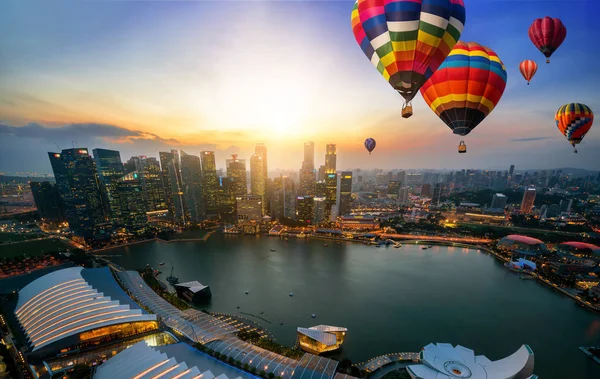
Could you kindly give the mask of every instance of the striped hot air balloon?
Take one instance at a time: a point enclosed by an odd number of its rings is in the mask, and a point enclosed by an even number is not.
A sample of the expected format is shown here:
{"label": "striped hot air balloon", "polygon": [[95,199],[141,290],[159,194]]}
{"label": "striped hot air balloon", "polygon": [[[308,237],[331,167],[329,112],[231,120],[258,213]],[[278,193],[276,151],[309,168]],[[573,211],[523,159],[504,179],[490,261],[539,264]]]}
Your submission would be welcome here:
{"label": "striped hot air balloon", "polygon": [[527,85],[529,85],[531,80],[535,74],[537,70],[538,66],[537,65],[534,61],[530,60],[525,60],[520,63],[519,68],[520,71],[522,75],[527,81]]}
{"label": "striped hot air balloon", "polygon": [[569,141],[572,145],[576,154],[577,152],[575,146],[581,142],[592,126],[594,117],[592,110],[586,105],[578,103],[570,103],[562,106],[558,109],[555,115],[556,124],[559,130]]}
{"label": "striped hot air balloon", "polygon": [[466,43],[459,41],[441,66],[423,86],[420,90],[424,99],[444,123],[446,123],[455,134],[464,136],[470,133],[492,111],[499,101],[505,89],[507,78],[507,73],[504,65],[496,53],[490,49],[473,42]]}
{"label": "striped hot air balloon", "polygon": [[365,147],[368,151],[370,155],[376,146],[376,141],[372,138],[367,138],[364,142]]}
{"label": "striped hot air balloon", "polygon": [[416,95],[419,89],[438,68],[459,39],[465,24],[465,9],[463,0],[356,0],[351,18],[353,32],[356,40],[367,57],[389,83],[406,100],[402,117],[409,118],[413,111],[410,102]]}
{"label": "striped hot air balloon", "polygon": [[550,57],[558,48],[566,38],[567,31],[560,19],[546,16],[547,17],[535,19],[528,31],[529,38],[536,47],[543,53],[546,58],[546,63],[550,63]]}

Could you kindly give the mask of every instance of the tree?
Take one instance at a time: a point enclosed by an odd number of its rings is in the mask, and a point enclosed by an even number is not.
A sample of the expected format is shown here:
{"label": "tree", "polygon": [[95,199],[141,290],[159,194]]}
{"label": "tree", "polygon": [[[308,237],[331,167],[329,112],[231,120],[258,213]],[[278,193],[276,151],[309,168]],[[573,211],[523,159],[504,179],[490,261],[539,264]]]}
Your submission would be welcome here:
{"label": "tree", "polygon": [[268,374],[268,378],[270,379],[274,379],[275,376],[273,372],[271,372]]}
{"label": "tree", "polygon": [[261,370],[259,374],[261,377],[266,377],[266,372],[263,370]]}

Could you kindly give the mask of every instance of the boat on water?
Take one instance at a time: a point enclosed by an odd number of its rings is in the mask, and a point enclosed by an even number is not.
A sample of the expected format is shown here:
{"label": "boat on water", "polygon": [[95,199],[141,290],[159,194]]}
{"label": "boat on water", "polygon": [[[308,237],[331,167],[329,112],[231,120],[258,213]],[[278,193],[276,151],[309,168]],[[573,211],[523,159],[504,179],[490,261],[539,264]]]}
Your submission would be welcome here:
{"label": "boat on water", "polygon": [[248,295],[249,293],[249,291],[245,291],[245,294]]}
{"label": "boat on water", "polygon": [[163,266],[165,263],[166,262],[161,262],[160,261],[159,266]]}
{"label": "boat on water", "polygon": [[328,247],[328,244],[326,243],[323,245],[326,247]]}
{"label": "boat on water", "polygon": [[306,238],[306,234],[302,232],[300,233],[299,233],[295,236],[298,238]]}
{"label": "boat on water", "polygon": [[429,248],[430,248],[434,247],[431,245],[426,246]]}
{"label": "boat on water", "polygon": [[273,248],[270,249],[271,252],[275,252],[276,250]]}
{"label": "boat on water", "polygon": [[316,318],[316,314],[313,313],[311,316],[312,318]]}
{"label": "boat on water", "polygon": [[403,245],[397,244],[393,246],[395,247],[393,248],[399,248]]}
{"label": "boat on water", "polygon": [[291,291],[289,294],[290,297],[293,297],[294,295],[293,291],[292,293]]}
{"label": "boat on water", "polygon": [[422,250],[425,250],[429,248],[428,246],[422,246]]}

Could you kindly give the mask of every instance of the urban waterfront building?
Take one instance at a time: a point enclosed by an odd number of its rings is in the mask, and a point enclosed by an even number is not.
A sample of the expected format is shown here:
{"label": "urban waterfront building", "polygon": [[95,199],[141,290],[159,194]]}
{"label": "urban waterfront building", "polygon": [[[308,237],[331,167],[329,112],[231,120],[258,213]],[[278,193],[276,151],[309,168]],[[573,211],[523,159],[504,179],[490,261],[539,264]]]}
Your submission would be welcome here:
{"label": "urban waterfront building", "polygon": [[526,188],[524,192],[522,200],[520,209],[521,213],[526,214],[532,213],[531,212],[533,208],[536,196],[536,189],[534,188]]}
{"label": "urban waterfront building", "polygon": [[309,224],[307,225],[313,224],[314,208],[314,197],[310,196],[298,196],[296,199],[296,220],[304,224]]}
{"label": "urban waterfront building", "polygon": [[202,171],[203,179],[202,177],[205,210],[208,217],[217,217],[219,214],[219,201],[218,196],[220,184],[216,169],[216,163],[214,151],[201,151],[201,157]]}
{"label": "urban waterfront building", "polygon": [[261,157],[263,164],[264,185],[264,189],[263,208],[264,206],[263,214],[271,214],[269,192],[269,181],[268,162],[267,149],[264,143],[258,143],[255,147],[255,154]]}
{"label": "urban waterfront building", "polygon": [[236,209],[237,219],[238,223],[242,222],[252,222],[250,221],[259,222],[262,220],[263,215],[262,211],[263,207],[262,203],[264,197],[256,195],[245,195],[243,196],[236,196]]}
{"label": "urban waterfront building", "polygon": [[189,281],[191,282],[179,283],[174,285],[177,295],[181,298],[188,302],[192,303],[199,304],[212,297],[211,291],[209,286],[204,285],[197,281]]}
{"label": "urban waterfront building", "polygon": [[202,175],[200,157],[188,154],[182,150],[181,153],[181,175],[183,186],[183,190],[189,222],[197,224],[205,219],[204,200],[202,188]]}
{"label": "urban waterfront building", "polygon": [[147,212],[166,212],[168,209],[165,198],[165,189],[163,182],[162,174],[158,160],[154,157],[138,156],[133,156],[125,165],[126,173],[136,171],[141,178],[142,185]]}
{"label": "urban waterfront building", "polygon": [[515,255],[519,255],[524,257],[528,257],[547,254],[548,250],[545,244],[541,240],[526,236],[520,235],[509,235],[499,240],[498,247],[502,250],[509,252]]}
{"label": "urban waterfront building", "polygon": [[250,159],[251,192],[251,194],[256,196],[260,196],[262,200],[263,214],[266,214],[267,209],[266,192],[267,181],[265,169],[265,164],[264,164],[262,155],[255,153]]}
{"label": "urban waterfront building", "polygon": [[352,210],[352,200],[351,196],[352,190],[352,171],[342,171],[338,177],[338,181],[337,188],[338,191],[336,196],[337,200],[337,216],[342,216],[349,215]]}
{"label": "urban waterfront building", "polygon": [[110,150],[97,148],[92,150],[95,164],[100,182],[100,186],[106,215],[115,225],[122,225],[122,212],[120,208],[120,202],[117,188],[119,181],[124,174],[124,167],[122,163],[119,151]]}
{"label": "urban waterfront building", "polygon": [[86,148],[63,149],[61,153],[48,152],[58,191],[64,205],[64,213],[70,228],[75,235],[88,239],[101,238],[108,236],[107,232],[111,227],[106,216],[98,176],[95,165]]}
{"label": "urban waterfront building", "polygon": [[45,222],[60,223],[65,221],[64,209],[64,205],[59,194],[58,189],[55,184],[46,181],[42,182],[31,181],[30,186],[32,193],[39,215]]}
{"label": "urban waterfront building", "polygon": [[33,281],[19,291],[15,314],[17,320],[26,336],[32,360],[54,357],[58,354],[76,350],[108,340],[114,340],[152,331],[158,328],[157,317],[142,310],[121,288],[114,279],[109,268],[84,269],[80,267],[73,267],[52,272]]}
{"label": "urban waterfront building", "polygon": [[483,355],[475,356],[474,351],[459,345],[455,347],[446,343],[439,343],[426,345],[419,355],[420,364],[407,366],[407,370],[412,379],[470,378],[485,379],[534,379],[538,377],[533,374],[534,364],[534,353],[528,345],[522,345],[520,349],[510,356],[496,361],[492,361]]}
{"label": "urban waterfront building", "polygon": [[326,206],[327,204],[326,197],[316,197],[314,198],[313,217],[313,224],[315,225],[319,225],[323,223],[326,219]]}
{"label": "urban waterfront building", "polygon": [[300,172],[299,177],[299,195],[314,196],[315,192],[316,176],[314,161],[315,152],[314,154],[314,142],[310,141],[305,143],[304,144],[304,158]]}
{"label": "urban waterfront building", "polygon": [[144,231],[147,225],[148,220],[145,201],[142,181],[140,176],[137,171],[133,171],[119,178],[116,185],[118,205],[121,213],[119,227],[124,228],[126,232],[135,233],[140,233]]}
{"label": "urban waterfront building", "polygon": [[170,152],[159,152],[161,166],[163,177],[163,181],[165,188],[165,195],[167,206],[173,222],[181,224],[186,224],[186,214],[180,170],[179,154],[176,149]]}
{"label": "urban waterfront building", "polygon": [[314,354],[319,354],[336,350],[340,348],[344,341],[347,330],[347,328],[324,325],[319,325],[308,328],[297,328],[297,333],[299,345],[302,350]]}
{"label": "urban waterfront building", "polygon": [[336,145],[334,144],[326,144],[325,167],[325,181],[326,191],[325,196],[327,200],[325,216],[325,219],[329,220],[331,217],[331,208],[336,204],[337,194],[337,179],[336,162],[337,164]]}
{"label": "urban waterfront building", "polygon": [[236,208],[235,183],[233,179],[228,177],[219,177],[219,185],[217,195],[218,203],[219,217],[222,221],[230,223],[236,223]]}
{"label": "urban waterfront building", "polygon": [[247,184],[246,167],[245,160],[241,159],[237,159],[238,154],[232,154],[232,159],[226,159],[227,174],[227,178],[231,178],[233,185],[233,191],[235,196],[242,196],[248,194]]}

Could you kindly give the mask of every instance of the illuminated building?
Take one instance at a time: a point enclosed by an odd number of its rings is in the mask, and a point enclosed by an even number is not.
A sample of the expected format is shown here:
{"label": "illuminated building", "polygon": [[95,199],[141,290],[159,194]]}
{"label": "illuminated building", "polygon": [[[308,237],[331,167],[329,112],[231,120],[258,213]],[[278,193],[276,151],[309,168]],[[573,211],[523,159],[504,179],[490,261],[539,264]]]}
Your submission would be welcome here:
{"label": "illuminated building", "polygon": [[336,204],[337,192],[337,184],[336,163],[337,159],[336,150],[336,144],[327,144],[326,148],[325,163],[325,181],[326,191],[325,196],[327,200],[326,208],[325,219],[329,220],[331,216],[331,208]]}
{"label": "illuminated building", "polygon": [[179,155],[175,149],[170,152],[159,152],[161,166],[163,177],[163,181],[165,189],[165,196],[168,209],[173,221],[177,223],[186,224],[185,211],[179,161]]}
{"label": "illuminated building", "polygon": [[326,219],[325,214],[326,216],[326,198],[324,197],[315,197],[314,199],[313,216],[313,223],[314,225],[318,225],[324,222]]}
{"label": "illuminated building", "polygon": [[27,343],[34,359],[55,356],[59,353],[91,346],[101,341],[114,340],[152,331],[158,328],[157,317],[142,310],[121,288],[114,279],[109,268],[84,269],[80,267],[73,267],[52,272],[35,280],[20,290],[15,311],[15,316],[27,338]]}
{"label": "illuminated building", "polygon": [[504,194],[498,193],[494,194],[492,200],[490,207],[490,211],[492,211],[503,212],[506,206],[507,202],[507,198]]}
{"label": "illuminated building", "polygon": [[426,345],[419,355],[419,364],[411,365],[406,368],[411,378],[418,379],[465,378],[511,379],[515,378],[528,379],[538,378],[533,374],[534,364],[534,353],[528,345],[524,345],[512,355],[496,361],[492,361],[483,355],[475,356],[474,351],[459,345],[455,347],[446,343],[439,343]]}
{"label": "illuminated building", "polygon": [[121,177],[118,181],[116,187],[117,193],[118,205],[121,212],[121,216],[119,226],[123,227],[129,232],[137,233],[141,232],[145,229],[148,219],[146,213],[146,206],[141,178],[137,171],[133,171]]}
{"label": "illuminated building", "polygon": [[181,150],[181,175],[183,186],[183,190],[186,207],[189,217],[189,221],[192,223],[197,224],[204,220],[205,216],[204,207],[204,201],[202,187],[202,175],[200,157],[188,154]]}
{"label": "illuminated building", "polygon": [[325,174],[326,172],[325,165],[320,165],[317,171],[317,181],[319,182],[323,182],[325,179]]}
{"label": "illuminated building", "polygon": [[574,242],[567,242],[556,245],[555,250],[558,255],[568,260],[584,260],[588,259],[593,261],[600,262],[600,247],[595,245],[582,242],[572,241]]}
{"label": "illuminated building", "polygon": [[364,230],[374,230],[379,228],[379,222],[376,218],[372,216],[358,215],[349,215],[345,216],[340,216],[338,219],[339,226],[343,229]]}
{"label": "illuminated building", "polygon": [[30,184],[31,191],[39,214],[42,219],[47,222],[60,223],[65,221],[64,211],[64,207],[57,188],[55,184],[46,181],[44,182],[38,182],[32,181]]}
{"label": "illuminated building", "polygon": [[226,222],[233,223],[236,221],[235,211],[236,207],[235,184],[233,179],[228,177],[219,177],[219,183],[220,185],[217,193],[219,216],[220,219]]}
{"label": "illuminated building", "polygon": [[144,197],[146,204],[146,211],[148,212],[167,211],[167,206],[165,198],[165,188],[163,184],[163,180],[159,162],[156,158],[143,156],[130,157],[130,160],[125,164],[126,172],[136,171],[141,178],[144,193]]}
{"label": "illuminated building", "polygon": [[296,220],[302,223],[307,224],[313,224],[314,206],[314,197],[310,196],[298,196],[296,199]]}
{"label": "illuminated building", "polygon": [[263,216],[262,211],[263,207],[262,202],[263,197],[256,195],[246,195],[244,196],[236,196],[236,207],[237,219],[238,223],[241,222],[255,221],[257,222],[261,221]]}
{"label": "illuminated building", "polygon": [[319,354],[332,351],[339,349],[344,341],[347,330],[346,328],[324,325],[319,325],[308,328],[297,328],[297,334],[300,348],[305,351],[314,354]]}
{"label": "illuminated building", "polygon": [[120,208],[120,202],[118,198],[118,193],[117,189],[119,180],[124,174],[124,167],[121,160],[119,151],[103,149],[93,149],[94,160],[101,186],[105,211],[110,220],[117,225],[122,225],[122,212]]}
{"label": "illuminated building", "polygon": [[251,194],[262,198],[263,215],[267,211],[266,200],[266,187],[267,181],[265,175],[265,167],[262,156],[255,153],[250,159],[251,186]]}
{"label": "illuminated building", "polygon": [[188,302],[193,303],[202,303],[203,301],[212,297],[210,287],[202,284],[197,281],[190,281],[192,282],[179,283],[174,285],[176,291],[178,296]]}
{"label": "illuminated building", "polygon": [[216,170],[216,164],[214,152],[210,151],[201,151],[201,157],[203,181],[203,189],[205,209],[208,216],[216,216],[219,214],[218,195],[220,185]]}
{"label": "illuminated building", "polygon": [[56,182],[56,187],[64,204],[65,216],[70,228],[75,235],[88,239],[102,237],[110,226],[105,214],[98,177],[94,162],[85,148],[65,149],[60,153],[48,153]]}
{"label": "illuminated building", "polygon": [[273,213],[272,217],[276,219],[280,219],[283,217],[290,218],[294,218],[295,214],[295,206],[296,194],[294,181],[290,178],[285,176],[282,176],[273,180],[273,195],[271,208]]}
{"label": "illuminated building", "polygon": [[520,209],[521,213],[527,214],[531,213],[532,209],[533,208],[536,196],[536,189],[534,188],[526,188],[524,192],[522,200]]}
{"label": "illuminated building", "polygon": [[548,251],[544,243],[540,240],[530,237],[519,235],[508,235],[500,240],[498,243],[498,248],[505,251],[516,255],[520,255],[525,257],[530,256],[542,255],[548,253]]}
{"label": "illuminated building", "polygon": [[233,191],[235,196],[241,196],[247,194],[247,176],[245,160],[237,159],[237,154],[232,154],[232,159],[226,159],[227,177],[232,179],[233,185]]}
{"label": "illuminated building", "polygon": [[255,147],[255,154],[261,157],[263,164],[264,187],[263,206],[263,214],[271,214],[269,194],[268,188],[269,188],[268,160],[267,155],[267,150],[266,146],[262,143],[258,143]]}
{"label": "illuminated building", "polygon": [[337,193],[337,216],[344,216],[350,214],[352,210],[352,200],[351,196],[352,186],[352,171],[344,171],[340,173],[338,178]]}

